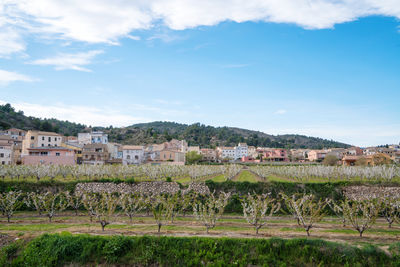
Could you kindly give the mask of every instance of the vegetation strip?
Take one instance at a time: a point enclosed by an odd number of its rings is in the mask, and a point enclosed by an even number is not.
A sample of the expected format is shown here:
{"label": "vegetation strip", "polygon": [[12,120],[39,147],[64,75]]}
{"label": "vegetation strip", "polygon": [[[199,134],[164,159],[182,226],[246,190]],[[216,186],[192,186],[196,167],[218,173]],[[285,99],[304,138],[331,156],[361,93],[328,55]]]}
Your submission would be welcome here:
{"label": "vegetation strip", "polygon": [[206,265],[221,266],[231,265],[246,266],[250,265],[257,266],[398,266],[400,262],[399,252],[400,244],[395,242],[389,249],[393,256],[388,255],[374,246],[368,245],[361,248],[315,239],[293,239],[287,240],[275,238],[269,239],[246,239],[222,238],[145,236],[135,237],[114,236],[110,237],[83,235],[73,235],[69,233],[60,234],[46,234],[26,243],[20,240],[2,248],[0,252],[0,266],[60,266],[72,264],[88,265],[97,264],[139,265],[186,266],[202,266]]}

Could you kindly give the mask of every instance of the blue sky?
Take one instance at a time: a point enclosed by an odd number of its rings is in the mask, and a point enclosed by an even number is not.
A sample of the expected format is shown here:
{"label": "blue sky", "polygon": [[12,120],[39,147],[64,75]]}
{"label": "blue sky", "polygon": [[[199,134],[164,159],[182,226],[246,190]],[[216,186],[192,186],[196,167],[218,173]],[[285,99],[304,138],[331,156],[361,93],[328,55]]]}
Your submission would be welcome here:
{"label": "blue sky", "polygon": [[236,1],[227,7],[228,1],[203,1],[209,5],[189,1],[169,0],[144,2],[119,0],[109,6],[108,1],[89,2],[82,6],[73,1],[50,1],[46,0],[16,1],[9,0],[0,5],[0,103],[8,102],[29,115],[62,119],[93,125],[127,126],[135,123],[164,120],[191,124],[197,122],[215,126],[232,126],[257,130],[272,134],[296,133],[332,139],[362,146],[400,142],[400,4],[395,1],[331,1],[326,0],[298,1],[286,0],[277,5],[274,1]]}

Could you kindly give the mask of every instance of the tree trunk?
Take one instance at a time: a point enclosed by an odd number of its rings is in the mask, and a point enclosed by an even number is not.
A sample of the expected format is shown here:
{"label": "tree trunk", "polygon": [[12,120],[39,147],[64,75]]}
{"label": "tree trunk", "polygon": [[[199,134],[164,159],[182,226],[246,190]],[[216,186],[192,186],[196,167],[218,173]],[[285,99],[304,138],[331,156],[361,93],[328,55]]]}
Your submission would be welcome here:
{"label": "tree trunk", "polygon": [[206,226],[206,233],[209,234],[209,228],[210,227]]}
{"label": "tree trunk", "polygon": [[49,222],[52,222],[52,216],[49,215],[48,218],[49,216]]}
{"label": "tree trunk", "polygon": [[75,209],[75,216],[78,216],[78,209]]}
{"label": "tree trunk", "polygon": [[259,231],[259,227],[256,227],[256,235],[258,235]]}
{"label": "tree trunk", "polygon": [[102,229],[103,232],[106,225],[107,226],[109,223],[104,220],[100,221],[100,222]]}
{"label": "tree trunk", "polygon": [[162,224],[158,224],[158,233],[160,233],[160,231]]}
{"label": "tree trunk", "polygon": [[131,215],[129,215],[130,220],[130,224],[134,223],[133,222],[133,216]]}
{"label": "tree trunk", "polygon": [[7,216],[7,220],[9,224],[10,222],[10,217],[12,216]]}
{"label": "tree trunk", "polygon": [[363,231],[359,231],[359,236],[362,237]]}

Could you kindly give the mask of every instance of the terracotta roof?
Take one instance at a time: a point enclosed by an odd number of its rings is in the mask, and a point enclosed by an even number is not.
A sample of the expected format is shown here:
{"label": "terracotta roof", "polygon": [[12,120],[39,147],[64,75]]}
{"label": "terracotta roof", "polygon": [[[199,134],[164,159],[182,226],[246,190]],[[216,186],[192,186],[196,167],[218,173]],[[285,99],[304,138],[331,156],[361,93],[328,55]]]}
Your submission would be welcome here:
{"label": "terracotta roof", "polygon": [[[37,130],[38,135],[53,136],[61,136],[61,135],[54,132],[38,131]],[[32,131],[35,132],[37,131]]]}
{"label": "terracotta roof", "polygon": [[123,147],[122,145],[122,150],[140,150],[144,149],[144,146],[132,145],[124,145]]}

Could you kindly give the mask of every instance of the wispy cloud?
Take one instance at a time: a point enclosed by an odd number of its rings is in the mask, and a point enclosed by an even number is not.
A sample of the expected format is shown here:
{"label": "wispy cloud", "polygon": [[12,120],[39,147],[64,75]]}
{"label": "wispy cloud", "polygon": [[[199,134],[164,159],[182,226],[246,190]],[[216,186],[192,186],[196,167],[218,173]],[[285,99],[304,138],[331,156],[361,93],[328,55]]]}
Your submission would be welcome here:
{"label": "wispy cloud", "polygon": [[280,109],[274,112],[274,113],[278,115],[282,115],[287,113],[287,110],[283,109]]}
{"label": "wispy cloud", "polygon": [[15,72],[14,72],[3,70],[0,69],[0,86],[5,86],[12,82],[21,81],[26,82],[30,82],[37,81],[37,79],[32,78],[32,77]]}
{"label": "wispy cloud", "polygon": [[46,65],[53,66],[57,70],[67,70],[67,69],[80,71],[91,72],[91,70],[83,67],[92,63],[93,58],[98,55],[104,52],[101,50],[91,50],[93,51],[84,52],[73,54],[67,54],[63,53],[56,56],[42,59],[38,59],[27,63],[37,65]]}
{"label": "wispy cloud", "polygon": [[132,40],[138,41],[142,39],[140,38],[142,37],[133,35],[129,35],[126,37]]}

